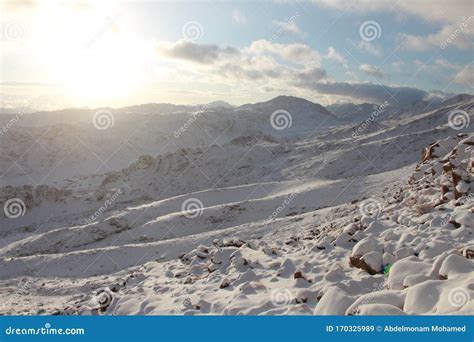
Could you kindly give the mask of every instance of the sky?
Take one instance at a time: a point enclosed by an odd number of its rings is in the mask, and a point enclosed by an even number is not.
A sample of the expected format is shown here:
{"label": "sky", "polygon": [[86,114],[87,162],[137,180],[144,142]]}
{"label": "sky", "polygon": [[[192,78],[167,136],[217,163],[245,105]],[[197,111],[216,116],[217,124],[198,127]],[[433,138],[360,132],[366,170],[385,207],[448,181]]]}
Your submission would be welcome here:
{"label": "sky", "polygon": [[1,48],[0,107],[17,107],[26,105],[36,109],[56,109],[68,107],[115,107],[154,102],[192,104],[223,100],[235,105],[268,100],[279,95],[299,96],[324,105],[343,102],[409,104],[416,101],[444,98],[460,93],[474,94],[474,3],[470,0],[366,1],[320,0],[306,1],[152,1],[0,0]]}

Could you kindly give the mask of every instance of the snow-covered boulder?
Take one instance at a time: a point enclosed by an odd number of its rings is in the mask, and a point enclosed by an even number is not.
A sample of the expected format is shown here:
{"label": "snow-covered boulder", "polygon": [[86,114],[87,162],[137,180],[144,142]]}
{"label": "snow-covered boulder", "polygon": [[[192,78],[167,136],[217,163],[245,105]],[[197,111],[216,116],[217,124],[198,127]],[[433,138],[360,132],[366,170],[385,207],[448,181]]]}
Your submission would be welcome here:
{"label": "snow-covered boulder", "polygon": [[411,257],[396,261],[390,269],[388,280],[388,288],[396,290],[400,290],[404,288],[405,278],[411,275],[422,275],[429,276],[431,273],[431,264],[421,261],[415,257]]}
{"label": "snow-covered boulder", "polygon": [[338,286],[333,286],[326,289],[326,290],[316,306],[314,314],[317,315],[344,315],[348,307],[354,302],[355,298]]}

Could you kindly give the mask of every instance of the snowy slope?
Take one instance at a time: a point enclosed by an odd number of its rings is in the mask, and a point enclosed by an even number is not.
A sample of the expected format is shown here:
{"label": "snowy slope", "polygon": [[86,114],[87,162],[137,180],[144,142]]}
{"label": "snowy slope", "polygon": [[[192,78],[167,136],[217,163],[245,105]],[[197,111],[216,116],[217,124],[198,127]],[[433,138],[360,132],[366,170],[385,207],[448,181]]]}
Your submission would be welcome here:
{"label": "snowy slope", "polygon": [[[114,126],[100,131],[84,119],[66,124],[45,118],[40,126],[24,116],[3,135],[0,162],[2,171],[0,200],[2,204],[15,197],[24,203],[20,217],[0,217],[1,230],[0,267],[0,294],[4,299],[3,313],[120,314],[463,314],[473,313],[472,254],[473,202],[472,198],[473,156],[472,124],[453,128],[449,118],[452,111],[462,111],[463,118],[473,122],[474,98],[462,95],[428,111],[397,116],[378,114],[345,124],[321,106],[302,99],[280,96],[270,101],[235,108],[219,105],[185,111],[136,114],[145,108],[137,105],[135,114],[114,110]],[[290,114],[291,125],[280,130],[272,125],[271,114],[282,109]],[[420,291],[434,293],[433,298],[423,298]]]}

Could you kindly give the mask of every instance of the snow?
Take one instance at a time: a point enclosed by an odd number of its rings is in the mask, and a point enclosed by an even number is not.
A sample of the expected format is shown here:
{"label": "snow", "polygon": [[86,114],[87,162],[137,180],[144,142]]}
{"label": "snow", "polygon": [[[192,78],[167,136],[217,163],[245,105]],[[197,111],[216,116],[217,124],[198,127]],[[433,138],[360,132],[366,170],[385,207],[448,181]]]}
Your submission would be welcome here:
{"label": "snow", "polygon": [[[3,136],[0,165],[3,171],[0,203],[20,197],[25,203],[25,215],[15,218],[1,217],[0,270],[1,314],[118,314],[349,315],[474,314],[473,176],[474,140],[471,127],[457,132],[447,126],[447,115],[451,109],[466,110],[472,118],[473,97],[462,97],[423,111],[419,105],[402,113],[397,108],[359,134],[353,137],[360,113],[352,121],[342,112],[333,115],[323,107],[301,99],[283,96],[268,102],[232,108],[220,102],[211,105],[177,138],[173,136],[200,108],[152,104],[115,110],[115,124],[110,130],[98,131],[83,116],[92,112],[85,110],[71,112],[75,120],[67,121],[67,111],[26,115]],[[292,125],[286,130],[275,130],[269,123],[271,111],[285,109],[292,114]],[[201,207],[195,212],[182,209],[189,201]]]}

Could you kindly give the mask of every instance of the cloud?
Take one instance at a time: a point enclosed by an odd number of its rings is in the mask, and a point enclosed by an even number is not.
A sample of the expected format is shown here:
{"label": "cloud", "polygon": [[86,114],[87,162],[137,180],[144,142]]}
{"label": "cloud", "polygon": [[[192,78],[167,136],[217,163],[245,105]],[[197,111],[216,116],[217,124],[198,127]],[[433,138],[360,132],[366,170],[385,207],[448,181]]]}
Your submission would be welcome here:
{"label": "cloud", "polygon": [[439,47],[444,49],[450,45],[459,49],[472,49],[472,41],[474,38],[474,16],[471,16],[457,23],[444,26],[437,32],[426,36],[413,35],[402,33],[400,33],[398,37],[404,48],[417,51],[423,51],[433,47]]}
{"label": "cloud", "polygon": [[[321,66],[321,54],[304,44],[285,44],[273,43],[266,40],[253,41],[250,46],[240,49],[233,47],[222,47],[215,45],[199,44],[187,41],[181,40],[173,43],[167,42],[159,43],[158,53],[165,58],[162,62],[174,63],[172,69],[176,71],[173,81],[190,79],[211,82],[224,82],[228,84],[245,81],[268,83],[267,86],[286,86],[289,80],[320,80],[326,78],[326,72]],[[193,66],[187,65],[182,62],[193,62]],[[260,85],[253,82],[252,86],[256,87]]]}
{"label": "cloud", "polygon": [[465,67],[455,75],[454,79],[454,83],[455,82],[462,85],[466,85],[472,88],[474,87],[474,64],[471,63]]}
{"label": "cloud", "polygon": [[[198,44],[180,41],[161,45],[161,53],[174,63],[173,69],[178,71],[169,79],[175,82],[191,80],[213,84],[218,84],[222,83],[229,87],[250,91],[259,92],[271,91],[271,89],[282,89],[288,93],[309,93],[315,96],[327,97],[331,101],[338,98],[350,99],[356,102],[363,102],[382,103],[386,101],[394,105],[406,105],[427,98],[430,94],[423,90],[407,86],[390,85],[368,82],[348,82],[332,80],[322,66],[320,53],[306,45],[298,43],[288,44],[273,43],[266,40],[253,41],[249,46],[239,49],[232,47],[222,47],[215,45]],[[359,70],[378,79],[387,79],[387,73],[374,65],[362,64]],[[468,83],[470,75],[468,69],[456,76],[456,82]],[[329,49],[324,58],[342,61],[336,50]],[[191,65],[179,64],[187,61],[195,62]]]}
{"label": "cloud", "polygon": [[294,64],[298,64],[308,66],[321,66],[321,55],[310,47],[304,44],[297,43],[289,44],[285,44],[273,43],[266,40],[258,40],[253,42],[248,50],[248,52],[259,55],[264,54],[271,54],[277,56],[287,62]]}
{"label": "cloud", "polygon": [[298,35],[302,34],[302,32],[299,28],[294,20],[292,21],[285,21],[273,20],[273,25],[277,27],[279,31],[279,32],[284,33]]}
{"label": "cloud", "polygon": [[[450,1],[434,0],[400,0],[393,2],[366,0],[360,0],[352,2],[341,0],[313,0],[312,2],[317,5],[342,11],[346,11],[352,14],[366,15],[372,13],[400,13],[414,17],[420,18],[424,21],[438,25],[438,29],[434,32],[425,36],[423,35],[415,35],[408,33],[400,33],[399,36],[400,43],[407,49],[421,51],[447,43],[459,49],[468,49],[472,48],[472,41],[474,38],[474,21],[472,0],[454,0]],[[361,47],[368,51],[377,52],[365,43],[361,43]]]}
{"label": "cloud", "polygon": [[295,76],[298,81],[305,82],[312,82],[321,80],[325,78],[326,78],[327,74],[325,70],[321,68],[312,68],[296,74]]}
{"label": "cloud", "polygon": [[307,88],[316,91],[321,94],[335,95],[340,96],[349,97],[355,100],[377,103],[382,103],[386,101],[394,105],[406,105],[424,99],[429,94],[425,91],[417,88],[407,87],[391,86],[367,82],[363,83],[359,82],[334,82],[328,81],[326,82],[299,82],[296,86]]}
{"label": "cloud", "polygon": [[364,51],[371,54],[375,56],[381,56],[383,55],[383,51],[381,47],[372,43],[367,41],[361,40],[356,46],[359,50]]}
{"label": "cloud", "polygon": [[246,14],[237,9],[234,9],[232,12],[232,17],[233,19],[237,24],[244,25],[247,23],[247,19]]}
{"label": "cloud", "polygon": [[328,53],[326,54],[326,58],[330,60],[334,60],[337,63],[347,68],[346,60],[339,52],[338,53],[334,47],[330,46],[328,49]]}
{"label": "cloud", "polygon": [[250,59],[242,58],[239,63],[227,62],[221,65],[215,70],[216,74],[228,80],[240,81],[244,80],[249,81],[269,80],[270,79],[278,80],[281,78],[286,78],[287,69],[286,68],[276,64],[270,60],[262,60],[254,61]]}
{"label": "cloud", "polygon": [[367,64],[361,64],[359,69],[366,74],[373,77],[381,79],[388,77],[386,76],[388,75],[379,68],[373,65]]}
{"label": "cloud", "polygon": [[459,65],[450,63],[444,59],[440,58],[436,59],[434,62],[435,66],[436,65],[446,69],[450,69],[454,70],[459,69]]}
{"label": "cloud", "polygon": [[239,50],[233,47],[220,47],[216,45],[197,44],[186,40],[181,40],[174,43],[163,43],[159,45],[158,50],[160,54],[169,58],[175,58],[203,64],[212,64],[219,58],[224,55],[239,55]]}

